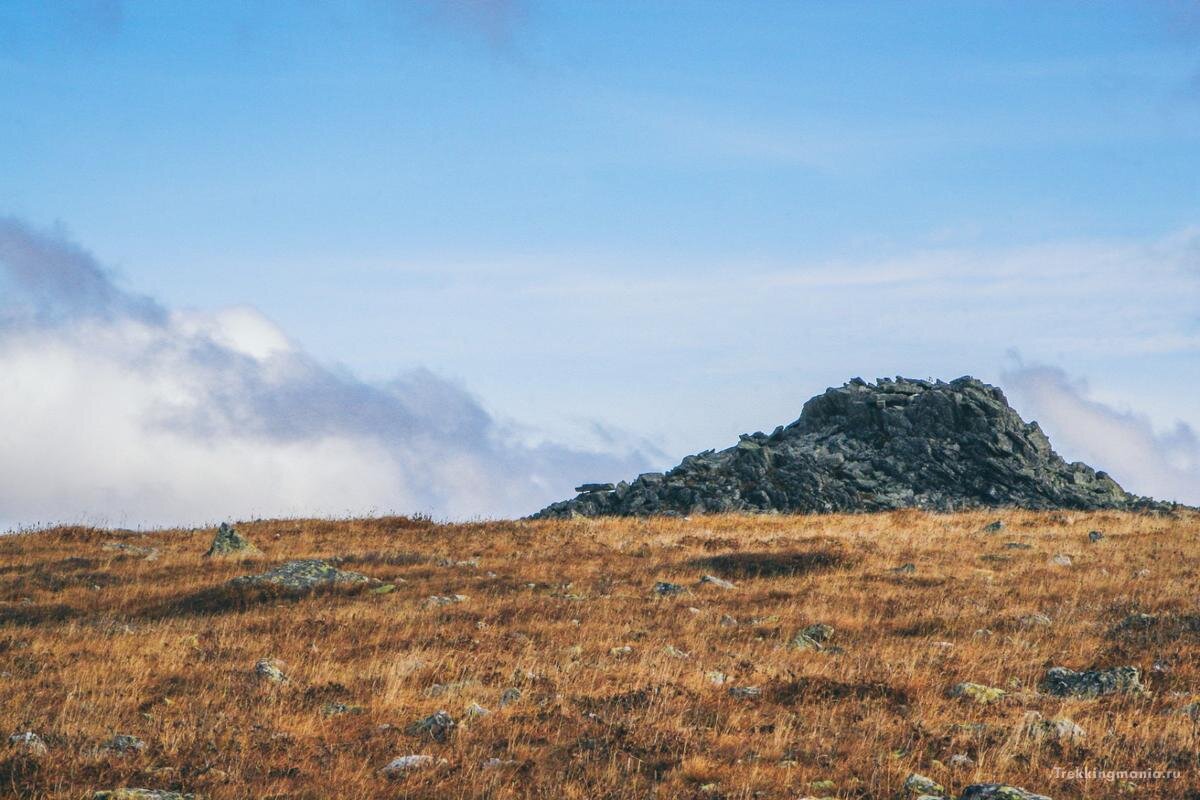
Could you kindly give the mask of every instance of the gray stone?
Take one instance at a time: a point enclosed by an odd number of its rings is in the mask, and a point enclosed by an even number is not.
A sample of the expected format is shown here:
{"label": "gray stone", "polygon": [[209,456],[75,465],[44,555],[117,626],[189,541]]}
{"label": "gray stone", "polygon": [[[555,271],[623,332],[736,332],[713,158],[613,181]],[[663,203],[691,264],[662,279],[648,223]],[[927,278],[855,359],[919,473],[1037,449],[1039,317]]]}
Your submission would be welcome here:
{"label": "gray stone", "polygon": [[910,562],[895,567],[889,568],[891,572],[899,574],[911,574],[916,572],[916,565]]}
{"label": "gray stone", "polygon": [[976,784],[965,787],[958,800],[1052,800],[1047,796],[1039,794],[1021,788],[1003,784]]}
{"label": "gray stone", "polygon": [[117,734],[112,737],[101,746],[102,751],[121,755],[125,755],[142,752],[146,746],[144,742],[139,738],[135,736],[126,734]]}
{"label": "gray stone", "polygon": [[1081,463],[1068,463],[1058,456],[1037,424],[1024,422],[997,388],[965,376],[949,383],[907,379],[882,379],[871,385],[857,378],[807,401],[798,420],[769,434],[744,435],[733,447],[689,456],[668,473],[645,474],[605,492],[590,492],[553,504],[533,516],[543,518],[613,515],[682,515],[706,513],[774,511],[796,513],[876,511],[911,508],[941,511],[993,508],[1171,511],[1175,506],[1128,494],[1108,475]]}
{"label": "gray stone", "polygon": [[205,556],[210,558],[237,557],[247,557],[261,555],[257,547],[235,529],[226,523],[222,523],[219,527]]}
{"label": "gray stone", "polygon": [[902,786],[903,793],[911,798],[922,795],[938,797],[947,797],[947,793],[944,787],[932,779],[917,773],[911,773],[905,780]]}
{"label": "gray stone", "polygon": [[522,697],[522,693],[519,688],[511,687],[502,692],[499,702],[500,707],[505,707],[516,703],[520,701]]}
{"label": "gray stone", "polygon": [[1052,625],[1052,619],[1047,615],[1039,612],[1021,617],[1019,621],[1022,627],[1043,627]]}
{"label": "gray stone", "polygon": [[408,735],[428,737],[437,742],[444,742],[453,734],[457,726],[456,722],[445,710],[439,710],[433,714],[409,725],[405,730]]}
{"label": "gray stone", "polygon": [[585,483],[575,488],[575,492],[579,493],[610,492],[616,488],[614,484],[610,483]]}
{"label": "gray stone", "polygon": [[686,593],[687,589],[681,585],[664,581],[660,581],[655,583],[652,589],[653,593],[661,597],[680,595]]}
{"label": "gray stone", "polygon": [[1070,556],[1065,554],[1057,554],[1051,558],[1048,563],[1054,566],[1060,566],[1067,567],[1072,566],[1072,560]]}
{"label": "gray stone", "polygon": [[303,592],[321,587],[372,583],[372,579],[358,573],[340,570],[325,560],[293,560],[261,574],[242,576],[232,579],[231,584],[240,587],[277,587],[288,591]]}
{"label": "gray stone", "polygon": [[12,734],[9,738],[10,746],[24,756],[33,757],[39,757],[47,754],[48,748],[39,735],[31,731]]}
{"label": "gray stone", "polygon": [[263,680],[274,683],[287,683],[289,679],[282,671],[280,662],[270,659],[261,659],[256,662],[254,670],[257,677]]}
{"label": "gray stone", "polygon": [[732,697],[739,699],[748,699],[760,697],[762,695],[762,691],[760,687],[752,686],[735,686],[728,689],[728,694]]}
{"label": "gray stone", "polygon": [[1146,692],[1140,681],[1140,672],[1136,667],[1125,666],[1108,669],[1077,671],[1062,667],[1049,668],[1040,685],[1041,690],[1049,694],[1062,697],[1093,697],[1117,693],[1140,694]]}
{"label": "gray stone", "polygon": [[733,582],[723,579],[717,576],[705,574],[701,577],[699,582],[702,584],[708,584],[723,589],[734,589],[735,585]]}
{"label": "gray stone", "polygon": [[101,546],[103,550],[117,552],[136,557],[141,557],[148,561],[152,561],[157,559],[159,555],[159,550],[154,547],[142,546],[134,545],[123,542],[107,542]]}
{"label": "gray stone", "polygon": [[454,594],[455,595],[435,596],[430,596],[423,602],[423,606],[428,608],[443,607],[457,604],[467,601],[468,597],[464,595]]}
{"label": "gray stone", "polygon": [[1080,741],[1085,738],[1085,731],[1073,721],[1064,717],[1049,719],[1044,719],[1041,714],[1035,711],[1026,713],[1023,724],[1025,734],[1030,738],[1038,740],[1049,740],[1059,742],[1071,742]]}
{"label": "gray stone", "polygon": [[1088,537],[1090,542],[1095,543],[1100,541],[1105,538],[1103,532],[1097,530],[1089,531]]}
{"label": "gray stone", "polygon": [[1005,529],[1005,523],[1001,520],[996,520],[984,526],[983,531],[986,533],[996,533]]}
{"label": "gray stone", "polygon": [[95,800],[197,800],[197,795],[164,790],[140,788],[119,788],[117,789],[96,791],[90,796]]}
{"label": "gray stone", "polygon": [[397,757],[380,770],[387,777],[398,777],[406,773],[416,770],[434,766],[435,760],[431,755],[416,754]]}

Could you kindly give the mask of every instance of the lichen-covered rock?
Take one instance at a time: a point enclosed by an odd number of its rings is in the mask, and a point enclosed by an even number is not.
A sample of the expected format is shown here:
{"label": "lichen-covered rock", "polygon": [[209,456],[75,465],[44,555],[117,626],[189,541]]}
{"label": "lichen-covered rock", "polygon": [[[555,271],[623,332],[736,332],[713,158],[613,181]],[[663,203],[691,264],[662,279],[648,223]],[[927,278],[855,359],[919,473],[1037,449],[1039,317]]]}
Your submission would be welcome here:
{"label": "lichen-covered rock", "polygon": [[197,800],[197,795],[164,790],[140,788],[119,788],[117,789],[96,791],[90,796],[95,800]]}
{"label": "lichen-covered rock", "polygon": [[262,555],[257,547],[233,527],[226,523],[221,523],[205,556],[209,558],[238,557],[248,557]]}
{"label": "lichen-covered rock", "polygon": [[274,683],[287,683],[289,679],[282,670],[280,662],[270,659],[261,659],[255,663],[255,675],[262,680]]}
{"label": "lichen-covered rock", "polygon": [[755,686],[735,686],[728,689],[728,694],[735,699],[750,699],[762,696],[762,688]]}
{"label": "lichen-covered rock", "polygon": [[982,705],[994,704],[1004,698],[1007,693],[1002,689],[971,682],[961,682],[950,689],[950,697],[966,699]]}
{"label": "lichen-covered rock", "polygon": [[1085,730],[1068,718],[1062,717],[1047,720],[1043,718],[1041,714],[1035,711],[1026,713],[1023,723],[1023,728],[1025,735],[1034,740],[1047,740],[1059,742],[1071,742],[1080,741],[1085,738]]}
{"label": "lichen-covered rock", "polygon": [[141,739],[135,736],[126,734],[117,734],[106,741],[101,747],[102,752],[110,753],[120,755],[127,755],[141,752],[145,749],[146,745]]}
{"label": "lichen-covered rock", "polygon": [[689,456],[667,473],[647,473],[604,492],[590,492],[553,504],[533,516],[538,518],[771,511],[798,513],[890,510],[910,507],[941,511],[1009,507],[1037,509],[1170,509],[1174,506],[1127,494],[1110,476],[1081,463],[1068,463],[1058,456],[1037,424],[1024,422],[997,388],[966,376],[949,383],[899,378],[869,384],[858,378],[807,401],[798,420],[769,434],[744,435],[732,448]]}
{"label": "lichen-covered rock", "polygon": [[923,795],[944,798],[948,796],[944,787],[932,779],[917,773],[911,773],[903,783],[902,789],[906,796],[914,798]]}
{"label": "lichen-covered rock", "polygon": [[964,789],[960,796],[959,800],[1052,800],[1047,796],[1039,794],[1017,787],[1001,784],[974,784]]}
{"label": "lichen-covered rock", "polygon": [[715,586],[722,589],[732,589],[736,588],[734,583],[725,579],[712,575],[706,574],[700,578],[699,583]]}
{"label": "lichen-covered rock", "polygon": [[415,754],[397,757],[381,769],[382,773],[389,777],[398,777],[412,771],[433,766],[435,762],[431,755]]}
{"label": "lichen-covered rock", "polygon": [[793,649],[802,650],[822,650],[835,633],[832,626],[822,623],[817,623],[806,627],[796,633],[788,645]]}
{"label": "lichen-covered rock", "polygon": [[261,574],[242,576],[232,579],[231,585],[242,587],[273,587],[289,591],[302,592],[326,586],[364,584],[372,582],[367,576],[353,572],[340,570],[325,560],[293,560]]}
{"label": "lichen-covered rock", "polygon": [[12,734],[9,738],[10,747],[22,755],[34,758],[46,755],[48,751],[46,744],[37,733],[29,731]]}
{"label": "lichen-covered rock", "polygon": [[445,710],[439,710],[433,714],[409,725],[406,729],[407,734],[415,736],[427,736],[437,742],[443,742],[453,734],[457,726],[456,722]]}
{"label": "lichen-covered rock", "polygon": [[1062,667],[1054,667],[1049,669],[1040,684],[1041,690],[1049,694],[1062,697],[1091,697],[1119,693],[1140,694],[1146,691],[1140,681],[1140,672],[1136,667],[1123,666],[1108,669],[1077,671]]}

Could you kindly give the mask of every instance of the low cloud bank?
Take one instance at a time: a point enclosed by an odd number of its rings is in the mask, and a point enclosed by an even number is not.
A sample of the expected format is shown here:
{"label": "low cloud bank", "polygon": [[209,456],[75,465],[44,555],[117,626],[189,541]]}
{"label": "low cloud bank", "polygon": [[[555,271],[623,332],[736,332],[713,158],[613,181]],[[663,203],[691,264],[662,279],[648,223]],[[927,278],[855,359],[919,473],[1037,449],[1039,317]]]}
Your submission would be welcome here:
{"label": "low cloud bank", "polygon": [[37,232],[15,219],[0,219],[0,415],[0,528],[74,521],[118,525],[200,524],[222,519],[259,516],[360,514],[391,511],[457,518],[522,515],[569,494],[576,482],[627,476],[646,468],[650,457],[662,458],[647,445],[588,452],[549,443],[533,444],[493,418],[468,391],[426,370],[414,370],[384,384],[366,383],[350,373],[318,363],[257,310],[242,307],[207,313],[174,310],[120,288],[92,256],[57,233]]}
{"label": "low cloud bank", "polygon": [[1037,418],[1058,452],[1068,458],[1080,460],[1110,473],[1127,491],[1200,506],[1200,438],[1190,426],[1182,422],[1165,431],[1157,431],[1146,417],[1127,411],[1118,410],[1090,398],[1086,382],[1072,380],[1062,369],[1045,366],[1022,366],[1004,373],[1003,384],[1023,416]]}

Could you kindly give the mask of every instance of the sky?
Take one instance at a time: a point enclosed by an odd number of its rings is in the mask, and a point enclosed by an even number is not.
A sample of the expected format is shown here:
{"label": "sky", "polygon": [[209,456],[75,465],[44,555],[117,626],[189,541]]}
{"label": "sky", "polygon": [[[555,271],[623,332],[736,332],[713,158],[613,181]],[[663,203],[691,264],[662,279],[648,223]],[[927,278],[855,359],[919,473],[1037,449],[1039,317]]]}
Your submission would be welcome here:
{"label": "sky", "polygon": [[856,376],[978,377],[1001,386],[1022,416],[1039,421],[1063,456],[1107,470],[1130,491],[1200,504],[1200,6],[1193,2],[982,2],[774,3],[465,0],[238,2],[13,0],[0,5],[0,371],[9,387],[0,397],[0,527],[76,522],[119,525],[198,524],[257,516],[401,512],[460,518],[526,515],[585,481],[618,480],[795,419],[806,398]]}

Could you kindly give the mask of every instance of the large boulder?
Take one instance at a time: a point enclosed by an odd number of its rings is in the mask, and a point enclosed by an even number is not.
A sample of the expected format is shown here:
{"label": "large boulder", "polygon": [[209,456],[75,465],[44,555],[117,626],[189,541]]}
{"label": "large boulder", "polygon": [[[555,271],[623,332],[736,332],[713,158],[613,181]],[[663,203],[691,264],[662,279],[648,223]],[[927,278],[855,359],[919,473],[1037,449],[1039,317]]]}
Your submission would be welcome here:
{"label": "large boulder", "polygon": [[539,511],[534,518],[568,518],[572,516],[682,514],[710,512],[793,512],[878,511],[912,507],[939,511],[1007,507],[1038,509],[1169,509],[1173,506],[1128,494],[1108,475],[1081,463],[1068,463],[1056,454],[1036,422],[1026,423],[1009,405],[1001,390],[967,376],[948,383],[900,378],[868,384],[859,378],[807,401],[798,420],[769,434],[745,434],[733,448],[690,455],[668,473],[646,473],[609,491],[587,491]]}

